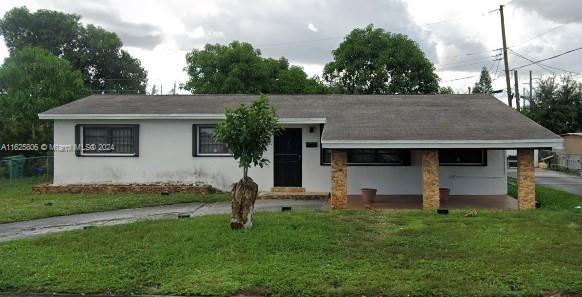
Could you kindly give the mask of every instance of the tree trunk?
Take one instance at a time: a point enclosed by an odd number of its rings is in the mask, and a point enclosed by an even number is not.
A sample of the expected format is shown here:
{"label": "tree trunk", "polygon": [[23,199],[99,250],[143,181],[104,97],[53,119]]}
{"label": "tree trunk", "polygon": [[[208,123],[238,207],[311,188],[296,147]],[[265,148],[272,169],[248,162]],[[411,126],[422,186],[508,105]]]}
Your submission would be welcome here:
{"label": "tree trunk", "polygon": [[249,176],[245,176],[234,185],[232,192],[232,200],[231,229],[252,228],[252,218],[254,206],[258,191],[258,185]]}

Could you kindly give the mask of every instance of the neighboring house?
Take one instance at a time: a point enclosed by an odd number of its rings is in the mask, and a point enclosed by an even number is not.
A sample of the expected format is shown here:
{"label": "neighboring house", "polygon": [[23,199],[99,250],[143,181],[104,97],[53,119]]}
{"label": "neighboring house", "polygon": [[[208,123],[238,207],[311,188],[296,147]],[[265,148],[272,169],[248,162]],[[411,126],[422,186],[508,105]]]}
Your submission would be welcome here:
{"label": "neighboring house", "polygon": [[[506,195],[506,149],[517,149],[521,208],[531,208],[534,204],[533,150],[537,148],[560,148],[563,142],[561,138],[489,95],[268,95],[286,131],[274,138],[274,144],[263,156],[272,161],[268,167],[250,169],[249,174],[258,184],[261,190],[269,190],[273,187],[302,187],[309,191],[331,192],[332,207],[344,208],[348,194],[357,194],[363,186],[377,188],[379,194],[422,194],[424,208],[438,207],[439,186],[449,188],[452,195]],[[41,119],[54,120],[54,143],[60,145],[78,144],[82,147],[75,151],[54,153],[54,184],[99,184],[182,183],[205,182],[223,190],[229,190],[232,183],[240,179],[242,172],[224,144],[215,142],[213,138],[216,123],[224,118],[224,108],[252,101],[259,96],[250,95],[140,96],[136,95],[95,95],[38,114]]]}
{"label": "neighboring house", "polygon": [[[507,166],[510,168],[517,168],[517,150],[513,149],[514,150],[508,150],[506,151],[507,159]],[[539,152],[538,150],[534,150],[534,166],[538,167],[539,159]]]}
{"label": "neighboring house", "polygon": [[561,134],[564,141],[563,150],[557,150],[554,158],[552,166],[556,166],[562,170],[568,170],[582,172],[582,131],[577,133],[569,133]]}
{"label": "neighboring house", "polygon": [[563,147],[563,151],[565,154],[574,155],[582,155],[582,132],[577,132],[579,133],[569,133],[561,134],[562,137],[564,141]]}

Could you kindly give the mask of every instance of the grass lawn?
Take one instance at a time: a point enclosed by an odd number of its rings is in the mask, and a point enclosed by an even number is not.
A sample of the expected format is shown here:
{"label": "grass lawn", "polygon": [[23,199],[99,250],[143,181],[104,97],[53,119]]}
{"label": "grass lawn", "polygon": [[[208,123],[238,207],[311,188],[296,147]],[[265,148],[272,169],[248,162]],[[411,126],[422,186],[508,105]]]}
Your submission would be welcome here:
{"label": "grass lawn", "polygon": [[[577,206],[581,206],[582,197],[578,196],[574,194],[570,193],[544,186],[536,185],[536,201],[540,202],[543,209],[559,210],[564,209],[573,209]],[[517,188],[515,179],[509,177],[508,188],[508,194],[513,197],[517,197]]]}
{"label": "grass lawn", "polygon": [[192,195],[190,194],[173,194],[168,196],[164,196],[157,194],[96,194],[92,195],[84,194],[60,194],[40,195],[32,193],[32,186],[42,182],[42,180],[31,178],[27,178],[15,181],[11,184],[3,183],[0,187],[0,223],[20,221],[62,215],[102,211],[117,209],[139,207],[162,205],[189,202],[212,202],[230,200],[229,194]]}
{"label": "grass lawn", "polygon": [[[457,210],[446,216],[420,211],[336,211],[269,213],[257,213],[253,230],[237,231],[229,230],[227,215],[211,216],[180,220],[145,221],[129,224],[68,232],[0,244],[0,291],[82,293],[206,295],[230,296],[237,293],[261,295],[290,296],[352,295],[415,296],[535,296],[553,293],[582,294],[582,211],[566,206],[552,197],[541,197],[544,208],[533,211],[479,211],[478,217],[463,217],[464,210]],[[573,203],[582,204],[581,197],[574,197]],[[540,191],[541,196],[555,194],[549,191]]]}

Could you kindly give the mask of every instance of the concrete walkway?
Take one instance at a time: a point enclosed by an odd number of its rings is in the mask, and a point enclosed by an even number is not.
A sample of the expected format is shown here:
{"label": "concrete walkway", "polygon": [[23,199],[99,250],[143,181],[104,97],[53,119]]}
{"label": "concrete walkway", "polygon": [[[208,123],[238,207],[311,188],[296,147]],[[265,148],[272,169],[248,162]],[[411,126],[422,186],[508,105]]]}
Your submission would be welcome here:
{"label": "concrete walkway", "polygon": [[[567,174],[562,172],[538,168],[537,167],[535,172],[536,178],[536,184],[542,185],[571,193],[582,196],[582,176],[578,176]],[[508,175],[516,179],[516,169],[508,169]]]}
{"label": "concrete walkway", "polygon": [[[209,203],[211,204],[197,203],[190,203],[119,210],[54,217],[12,223],[0,224],[0,242],[7,241],[44,234],[87,228],[93,226],[98,226],[122,224],[143,220],[149,220],[163,218],[193,217],[214,214],[225,214],[230,213],[230,202]],[[322,209],[326,207],[326,201],[322,200],[257,200],[255,204],[255,212],[270,211],[281,211],[282,207],[287,206],[296,209]]]}

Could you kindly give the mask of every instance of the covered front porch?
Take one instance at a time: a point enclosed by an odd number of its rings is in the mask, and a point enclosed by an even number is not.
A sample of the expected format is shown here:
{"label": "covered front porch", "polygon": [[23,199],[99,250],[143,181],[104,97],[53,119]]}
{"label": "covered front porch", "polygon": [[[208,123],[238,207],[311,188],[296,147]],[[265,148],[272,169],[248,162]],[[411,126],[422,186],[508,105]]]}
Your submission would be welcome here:
{"label": "covered front porch", "polygon": [[352,208],[377,208],[410,209],[465,208],[521,209],[535,209],[535,187],[534,148],[518,148],[518,176],[517,180],[518,190],[518,200],[506,195],[481,195],[477,193],[469,195],[452,195],[445,200],[441,200],[440,189],[439,149],[421,149],[420,169],[422,190],[420,195],[379,195],[373,203],[365,202],[360,195],[348,195],[348,185],[348,149],[340,149],[332,148],[331,153],[331,186],[330,207],[335,209]]}

